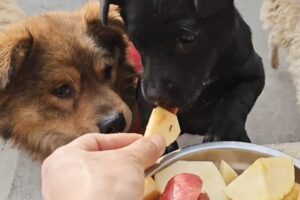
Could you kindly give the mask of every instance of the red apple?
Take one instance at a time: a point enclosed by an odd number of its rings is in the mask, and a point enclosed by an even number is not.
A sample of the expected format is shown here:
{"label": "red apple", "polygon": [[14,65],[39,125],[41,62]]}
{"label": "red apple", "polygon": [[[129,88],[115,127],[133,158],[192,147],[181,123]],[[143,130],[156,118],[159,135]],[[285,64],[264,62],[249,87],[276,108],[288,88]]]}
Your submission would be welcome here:
{"label": "red apple", "polygon": [[202,186],[202,181],[199,176],[192,174],[184,173],[175,176],[169,181],[160,199],[161,200],[198,200],[198,198],[200,194]]}

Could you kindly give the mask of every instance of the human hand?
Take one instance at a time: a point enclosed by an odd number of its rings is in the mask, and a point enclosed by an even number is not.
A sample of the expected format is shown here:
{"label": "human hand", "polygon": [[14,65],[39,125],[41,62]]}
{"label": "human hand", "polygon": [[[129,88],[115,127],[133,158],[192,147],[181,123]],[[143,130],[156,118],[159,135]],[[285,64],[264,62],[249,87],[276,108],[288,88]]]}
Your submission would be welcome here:
{"label": "human hand", "polygon": [[117,134],[111,135],[91,134],[87,134],[58,149],[43,162],[42,169],[42,192],[44,200],[56,200],[65,199],[80,200],[78,199],[87,200],[101,199],[106,200],[122,200],[126,199],[131,200],[139,200],[143,198],[144,180],[144,173],[145,169],[152,165],[163,153],[165,149],[165,142],[162,136],[156,135],[149,138],[144,138],[140,135],[134,134]]}

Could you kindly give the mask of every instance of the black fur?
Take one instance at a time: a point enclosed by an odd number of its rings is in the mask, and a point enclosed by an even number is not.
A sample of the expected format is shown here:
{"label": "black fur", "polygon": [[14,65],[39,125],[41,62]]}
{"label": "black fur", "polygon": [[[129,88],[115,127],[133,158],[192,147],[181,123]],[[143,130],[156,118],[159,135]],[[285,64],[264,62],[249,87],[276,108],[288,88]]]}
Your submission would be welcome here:
{"label": "black fur", "polygon": [[[250,142],[245,129],[245,123],[248,115],[264,87],[265,80],[264,71],[261,59],[256,53],[253,47],[250,29],[234,6],[233,0],[125,0],[114,1],[113,3],[119,4],[121,8],[121,14],[127,26],[129,35],[132,40],[142,55],[144,66],[142,86],[142,93],[148,103],[170,108],[176,107],[180,108],[179,118],[182,130],[187,133],[205,135],[205,141],[239,141]],[[144,100],[141,104],[143,108],[147,110],[147,114],[143,117],[146,124],[151,110],[151,106],[147,108]]]}

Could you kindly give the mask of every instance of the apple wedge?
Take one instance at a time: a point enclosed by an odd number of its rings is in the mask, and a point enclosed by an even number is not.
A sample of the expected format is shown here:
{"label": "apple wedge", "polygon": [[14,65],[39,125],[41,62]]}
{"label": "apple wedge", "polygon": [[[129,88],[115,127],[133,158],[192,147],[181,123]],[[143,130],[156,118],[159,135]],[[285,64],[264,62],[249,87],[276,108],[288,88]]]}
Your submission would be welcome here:
{"label": "apple wedge", "polygon": [[238,177],[238,175],[230,165],[223,160],[222,160],[220,164],[220,172],[227,186],[229,184]]}
{"label": "apple wedge", "polygon": [[177,116],[174,114],[160,107],[158,107],[154,109],[153,110],[149,120],[144,136],[148,137],[155,134],[161,134],[165,138],[167,146],[168,146],[177,140],[181,132],[180,127]]}
{"label": "apple wedge", "polygon": [[182,173],[184,174],[179,174],[175,176],[168,182],[166,187],[160,198],[160,200],[198,200],[198,198],[201,192],[202,185],[202,181],[200,177],[196,175],[187,173]]}
{"label": "apple wedge", "polygon": [[205,192],[201,192],[198,198],[198,200],[210,200],[210,199],[207,193]]}
{"label": "apple wedge", "polygon": [[229,198],[233,200],[280,200],[284,198],[292,189],[294,185],[295,181],[295,171],[293,161],[293,159],[289,157],[279,157],[275,158],[262,158],[257,160],[253,164],[231,183],[227,187],[225,191]]}
{"label": "apple wedge", "polygon": [[156,183],[153,179],[152,177],[149,177],[145,179],[144,193],[143,200],[158,200],[160,196],[160,192]]}
{"label": "apple wedge", "polygon": [[185,173],[189,173],[194,174],[202,178],[203,184],[203,191],[206,191],[210,199],[211,200],[228,200],[228,198],[224,192],[226,185],[220,173],[215,164],[211,162],[193,161],[177,161],[166,168],[162,170],[155,175],[155,180],[161,192],[163,192],[169,180],[173,177],[179,174]]}
{"label": "apple wedge", "polygon": [[293,187],[291,192],[282,199],[283,200],[298,200],[300,193],[300,185],[296,183],[295,183]]}

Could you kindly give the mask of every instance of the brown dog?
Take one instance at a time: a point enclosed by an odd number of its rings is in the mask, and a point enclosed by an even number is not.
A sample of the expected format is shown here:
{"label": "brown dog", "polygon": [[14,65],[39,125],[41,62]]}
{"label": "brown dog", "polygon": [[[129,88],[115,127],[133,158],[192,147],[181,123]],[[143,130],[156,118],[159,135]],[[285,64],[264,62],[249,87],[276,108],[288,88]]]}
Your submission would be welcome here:
{"label": "brown dog", "polygon": [[[100,22],[98,4],[89,4],[81,10],[72,13],[64,12],[54,12],[30,18],[11,28],[0,36],[0,135],[5,139],[9,139],[20,148],[27,151],[34,159],[43,159],[58,147],[85,133],[94,132],[109,133],[127,131],[131,125],[132,117],[131,109],[134,105],[135,99],[135,86],[136,76],[134,68],[127,55],[128,43],[125,35],[120,29],[102,26]],[[117,12],[111,11],[110,19],[112,23],[120,24]]]}

